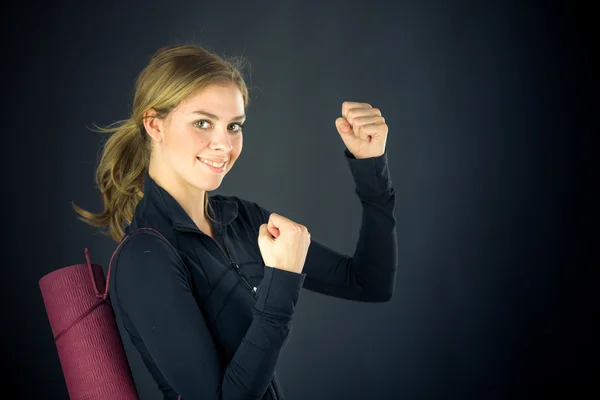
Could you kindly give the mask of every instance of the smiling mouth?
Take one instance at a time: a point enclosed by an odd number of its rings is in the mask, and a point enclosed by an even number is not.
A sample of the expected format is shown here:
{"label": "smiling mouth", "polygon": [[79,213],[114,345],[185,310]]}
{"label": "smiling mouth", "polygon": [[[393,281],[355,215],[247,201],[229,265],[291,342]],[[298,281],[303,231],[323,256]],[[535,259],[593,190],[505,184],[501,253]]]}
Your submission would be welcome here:
{"label": "smiling mouth", "polygon": [[214,171],[218,172],[222,172],[227,164],[228,161],[226,161],[219,163],[212,162],[208,160],[205,160],[199,157],[196,159],[204,165],[210,168]]}

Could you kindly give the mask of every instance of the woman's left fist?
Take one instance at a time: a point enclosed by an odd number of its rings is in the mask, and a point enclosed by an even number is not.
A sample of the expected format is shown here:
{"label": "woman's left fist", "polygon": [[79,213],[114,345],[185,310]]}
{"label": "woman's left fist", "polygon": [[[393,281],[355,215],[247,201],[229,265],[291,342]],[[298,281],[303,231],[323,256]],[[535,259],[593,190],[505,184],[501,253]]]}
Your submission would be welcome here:
{"label": "woman's left fist", "polygon": [[361,159],[373,157],[378,157],[384,154],[385,150],[388,128],[382,115],[378,108],[373,108],[369,103],[347,102],[342,103],[342,117],[337,118],[335,122],[336,127],[344,143],[348,149],[356,159]]}

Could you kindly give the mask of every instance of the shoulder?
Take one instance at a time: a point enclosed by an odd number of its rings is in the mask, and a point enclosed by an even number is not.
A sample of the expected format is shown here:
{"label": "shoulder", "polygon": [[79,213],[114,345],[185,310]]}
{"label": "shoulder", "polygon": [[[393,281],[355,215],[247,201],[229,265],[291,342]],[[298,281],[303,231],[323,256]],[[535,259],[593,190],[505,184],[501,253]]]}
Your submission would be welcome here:
{"label": "shoulder", "polygon": [[121,244],[114,261],[115,286],[118,278],[120,284],[125,284],[131,281],[138,281],[141,277],[147,278],[166,279],[167,277],[178,276],[187,280],[187,270],[179,254],[168,241],[152,230],[146,229],[134,230]]}
{"label": "shoulder", "polygon": [[158,234],[148,230],[136,230],[131,233],[121,244],[117,251],[112,264],[113,270],[109,285],[109,289],[120,311],[125,313],[131,319],[138,322],[147,318],[154,318],[153,314],[157,309],[147,306],[153,302],[160,301],[167,305],[179,293],[190,292],[191,282],[188,271],[176,250]]}
{"label": "shoulder", "polygon": [[142,228],[133,230],[132,231],[122,244],[120,249],[121,257],[134,255],[138,256],[142,254],[148,254],[152,253],[164,257],[175,253],[174,249],[168,241],[160,234],[153,229],[146,229]]}

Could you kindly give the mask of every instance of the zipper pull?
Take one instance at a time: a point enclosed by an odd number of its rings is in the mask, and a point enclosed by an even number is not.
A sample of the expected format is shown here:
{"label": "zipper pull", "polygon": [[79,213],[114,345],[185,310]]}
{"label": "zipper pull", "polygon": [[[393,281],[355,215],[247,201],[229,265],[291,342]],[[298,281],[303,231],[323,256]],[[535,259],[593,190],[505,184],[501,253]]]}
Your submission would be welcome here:
{"label": "zipper pull", "polygon": [[233,261],[231,261],[231,264],[239,275],[242,276],[242,274],[241,270],[237,264]]}
{"label": "zipper pull", "polygon": [[246,279],[241,270],[239,266],[232,260],[230,262],[238,274],[241,278],[245,285],[251,290],[252,294],[256,296],[256,292],[257,288],[256,287],[252,287]]}

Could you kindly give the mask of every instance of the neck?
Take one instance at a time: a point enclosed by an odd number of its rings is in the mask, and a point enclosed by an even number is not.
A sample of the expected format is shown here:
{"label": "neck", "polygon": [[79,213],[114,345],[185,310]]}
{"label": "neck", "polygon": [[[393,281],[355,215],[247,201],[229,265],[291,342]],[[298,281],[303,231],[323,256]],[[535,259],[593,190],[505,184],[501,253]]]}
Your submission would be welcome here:
{"label": "neck", "polygon": [[153,180],[166,191],[178,202],[199,228],[208,225],[208,221],[205,215],[204,209],[205,191],[194,187],[183,181],[174,174],[165,168],[160,169],[154,168],[150,165],[148,173]]}

